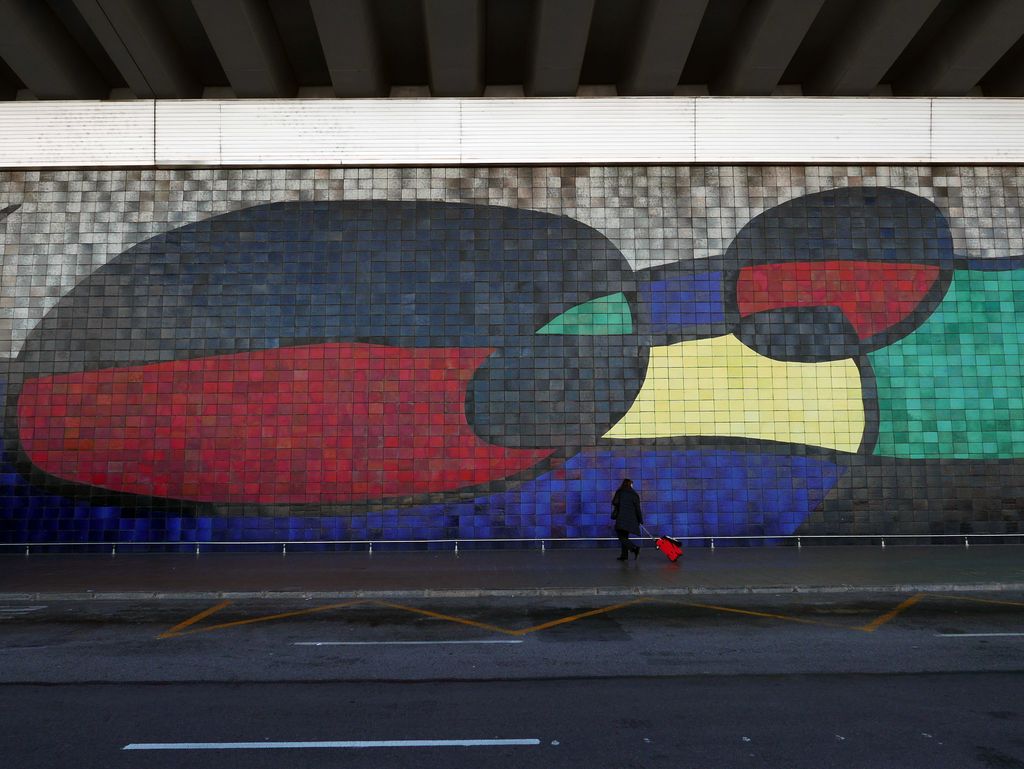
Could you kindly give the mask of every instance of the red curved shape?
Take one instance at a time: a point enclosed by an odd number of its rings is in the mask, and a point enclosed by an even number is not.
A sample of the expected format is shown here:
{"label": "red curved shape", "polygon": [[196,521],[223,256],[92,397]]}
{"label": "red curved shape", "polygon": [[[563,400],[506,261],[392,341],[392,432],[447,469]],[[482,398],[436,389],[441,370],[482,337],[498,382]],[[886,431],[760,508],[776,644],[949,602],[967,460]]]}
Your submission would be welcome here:
{"label": "red curved shape", "polygon": [[491,349],[398,348],[358,343],[333,343],[107,369],[26,380],[17,405],[21,445],[34,464],[57,478],[126,493],[205,502],[276,504],[343,503],[449,491],[498,480],[528,469],[554,451],[501,448],[481,441],[467,424],[464,406],[467,383]]}
{"label": "red curved shape", "polygon": [[829,261],[825,262],[792,262],[746,267],[741,270],[737,283],[737,302],[740,315],[745,316],[761,311],[786,307],[812,307],[835,306],[841,309],[860,339],[867,339],[897,324],[913,312],[935,283],[940,271],[938,267],[926,265],[872,262]]}

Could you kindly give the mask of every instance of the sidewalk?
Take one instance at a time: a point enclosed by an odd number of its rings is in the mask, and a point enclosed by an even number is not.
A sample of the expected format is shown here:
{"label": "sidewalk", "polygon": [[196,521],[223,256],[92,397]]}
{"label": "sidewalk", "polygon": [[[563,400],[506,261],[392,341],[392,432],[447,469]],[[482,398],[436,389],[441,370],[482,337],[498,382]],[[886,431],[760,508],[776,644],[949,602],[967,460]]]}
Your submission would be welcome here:
{"label": "sidewalk", "polygon": [[809,593],[936,591],[1024,591],[1024,545],[994,545],[965,548],[959,546],[899,547],[841,546],[696,549],[688,550],[677,564],[671,564],[655,549],[644,549],[638,561],[616,562],[617,550],[471,551],[460,553],[417,552],[256,554],[234,553],[193,555],[161,554],[0,556],[0,600],[115,598],[182,599],[232,597],[384,598],[561,595],[665,595],[792,592]]}

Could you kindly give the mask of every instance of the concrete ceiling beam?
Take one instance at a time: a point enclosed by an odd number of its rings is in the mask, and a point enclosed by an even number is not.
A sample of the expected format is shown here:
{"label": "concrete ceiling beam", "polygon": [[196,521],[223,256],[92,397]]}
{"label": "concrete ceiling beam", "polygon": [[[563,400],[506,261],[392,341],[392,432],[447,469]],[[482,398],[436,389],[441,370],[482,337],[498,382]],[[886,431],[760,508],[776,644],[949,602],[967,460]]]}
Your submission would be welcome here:
{"label": "concrete ceiling beam", "polygon": [[462,97],[482,95],[484,88],[484,26],[485,10],[483,0],[422,0],[426,36],[431,92],[435,96]]}
{"label": "concrete ceiling beam", "polygon": [[92,62],[46,3],[35,0],[0,0],[0,57],[35,96],[41,99],[90,99],[107,97],[110,89]]}
{"label": "concrete ceiling beam", "polygon": [[807,86],[805,92],[821,95],[852,96],[867,95],[877,86],[938,5],[940,0],[871,0],[857,7],[845,38],[838,42]]}
{"label": "concrete ceiling beam", "polygon": [[960,13],[953,17],[910,71],[903,74],[894,86],[894,93],[936,96],[962,96],[970,92],[1024,34],[1024,3],[1019,0],[986,0],[966,4]]}
{"label": "concrete ceiling beam", "polygon": [[575,96],[578,88],[594,7],[594,0],[538,0],[535,10],[532,47],[525,91],[529,96]]}
{"label": "concrete ceiling beam", "polygon": [[679,80],[706,9],[708,0],[647,0],[642,13],[635,46],[631,59],[625,68],[623,77],[618,84],[619,95],[671,95]]}
{"label": "concrete ceiling beam", "polygon": [[1001,60],[998,66],[991,71],[982,84],[986,96],[995,97],[1017,97],[1024,96],[1024,47],[1018,43],[1018,50]]}
{"label": "concrete ceiling beam", "polygon": [[170,33],[155,4],[150,0],[73,0],[76,7],[125,80],[132,93],[139,98],[198,98],[202,93],[201,85],[186,64],[184,57]]}
{"label": "concrete ceiling beam", "polygon": [[370,0],[309,0],[335,94],[340,97],[375,97],[386,96],[388,92],[377,34],[370,11]]}
{"label": "concrete ceiling beam", "polygon": [[825,0],[754,0],[742,16],[728,62],[713,84],[713,93],[725,95],[770,95],[779,84],[782,76],[823,4]]}
{"label": "concrete ceiling beam", "polygon": [[291,68],[271,14],[265,3],[255,0],[192,0],[193,6],[236,96],[241,97],[284,98],[294,96],[297,88]]}

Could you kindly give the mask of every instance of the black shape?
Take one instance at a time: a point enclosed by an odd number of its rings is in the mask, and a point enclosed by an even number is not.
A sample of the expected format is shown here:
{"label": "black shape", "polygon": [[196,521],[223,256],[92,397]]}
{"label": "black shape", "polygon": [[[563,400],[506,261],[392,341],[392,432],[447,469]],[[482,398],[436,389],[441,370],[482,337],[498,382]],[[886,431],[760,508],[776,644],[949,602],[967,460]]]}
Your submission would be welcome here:
{"label": "black shape", "polygon": [[[798,530],[799,534],[858,535],[916,535],[926,539],[931,535],[970,533],[1018,537],[1024,534],[1024,460],[1014,459],[989,460],[905,459],[859,455],[840,455],[835,459],[845,468],[838,483]],[[949,539],[936,539],[935,544],[949,544]]]}
{"label": "black shape", "polygon": [[0,209],[0,221],[2,221],[21,207],[21,204],[12,204]]}
{"label": "black shape", "polygon": [[[181,227],[136,245],[84,279],[53,308],[29,336],[19,357],[27,372],[60,373],[333,341],[361,341],[408,347],[496,347],[522,343],[558,314],[594,298],[634,288],[633,270],[617,248],[603,234],[569,217],[505,207],[433,202],[341,201],[276,203],[244,209]],[[53,350],[67,353],[54,362]]]}
{"label": "black shape", "polygon": [[831,306],[780,308],[755,313],[741,320],[733,332],[742,342],[764,356],[782,361],[813,362],[844,359],[858,356],[862,352],[861,343],[855,331],[839,307]]}
{"label": "black shape", "polygon": [[528,344],[504,349],[493,354],[476,372],[468,388],[466,410],[468,423],[482,439],[494,444],[511,447],[591,446],[627,412],[642,384],[648,363],[648,349],[631,337],[590,337],[539,335]]}
{"label": "black shape", "polygon": [[902,262],[953,267],[957,261],[947,220],[935,204],[919,196],[900,190],[882,187],[851,187],[830,190],[799,197],[776,206],[755,217],[742,228],[725,252],[725,264],[732,267],[788,261],[873,261]]}

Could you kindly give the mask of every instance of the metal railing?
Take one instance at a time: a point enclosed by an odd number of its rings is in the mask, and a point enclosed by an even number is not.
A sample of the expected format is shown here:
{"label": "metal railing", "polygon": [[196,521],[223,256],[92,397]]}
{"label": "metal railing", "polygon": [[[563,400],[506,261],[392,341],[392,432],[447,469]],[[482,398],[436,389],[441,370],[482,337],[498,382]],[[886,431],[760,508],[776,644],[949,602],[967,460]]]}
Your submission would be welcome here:
{"label": "metal railing", "polygon": [[[214,540],[169,542],[165,541],[51,542],[24,542],[0,543],[0,552],[21,550],[26,557],[34,551],[75,550],[109,551],[115,557],[119,547],[123,550],[159,550],[163,552],[191,551],[196,555],[221,549],[248,549],[273,547],[286,556],[289,548],[302,549],[344,548],[348,551],[359,548],[372,555],[375,549],[386,549],[392,546],[418,546],[423,549],[434,550],[447,545],[456,556],[461,546],[483,549],[492,544],[518,544],[545,552],[549,545],[619,542],[616,537],[547,537],[543,538],[490,538],[321,540]],[[714,550],[717,543],[747,544],[755,541],[779,543],[802,548],[805,541],[814,542],[851,540],[876,542],[883,549],[888,541],[905,542],[911,540],[925,540],[932,544],[937,540],[961,541],[963,547],[970,548],[973,539],[978,544],[997,539],[1003,544],[1008,540],[1016,540],[1013,544],[1022,544],[1024,534],[1005,533],[1001,534],[978,533],[974,534],[845,534],[702,536],[682,536],[673,538],[685,543],[696,543]]]}

